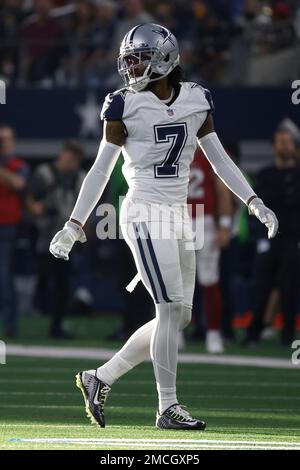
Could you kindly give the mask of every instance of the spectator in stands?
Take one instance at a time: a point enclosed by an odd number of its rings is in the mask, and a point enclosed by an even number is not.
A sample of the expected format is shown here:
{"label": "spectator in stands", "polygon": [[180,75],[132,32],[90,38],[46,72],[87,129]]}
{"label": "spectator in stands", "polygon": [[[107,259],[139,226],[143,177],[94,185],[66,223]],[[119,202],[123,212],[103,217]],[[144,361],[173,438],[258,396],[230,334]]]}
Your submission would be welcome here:
{"label": "spectator in stands", "polygon": [[[119,87],[120,83],[111,65],[119,48],[120,42],[126,31],[141,23],[153,21],[164,25],[173,31],[181,43],[182,54],[181,61],[191,80],[199,81],[220,81],[224,83],[246,83],[249,78],[248,67],[253,58],[270,54],[296,45],[299,38],[300,13],[295,0],[285,1],[275,0],[267,4],[254,0],[195,0],[188,2],[180,0],[119,0],[47,0],[3,0],[0,5],[0,73],[10,81],[22,84],[27,81],[49,86],[54,83],[74,85],[81,81],[89,86],[102,86]],[[28,17],[28,13],[33,3],[33,13]]]}
{"label": "spectator in stands", "polygon": [[[193,2],[193,17],[191,18],[189,30],[191,31],[190,40],[194,53],[194,66],[198,74],[204,82],[216,80],[216,74],[220,75],[219,69],[223,61],[223,53],[228,49],[230,36],[229,33],[229,26],[227,22],[217,16],[209,3],[199,2]],[[199,3],[202,5],[201,9]]]}
{"label": "spectator in stands", "polygon": [[300,161],[300,129],[294,121],[289,118],[284,118],[280,123],[277,129],[289,131],[291,133],[295,140],[297,154],[298,164]]}
{"label": "spectator in stands", "polygon": [[[50,241],[66,217],[70,213],[78,195],[85,173],[80,169],[83,156],[82,146],[75,141],[67,141],[55,162],[51,163],[41,164],[34,173],[29,184],[29,192],[27,202],[29,211],[33,215],[38,233],[36,250],[38,255],[38,274],[39,278],[37,289],[39,307],[43,313],[52,314],[52,321],[50,331],[50,335],[54,338],[64,339],[69,337],[68,333],[63,329],[62,322],[68,308],[70,272],[70,264],[55,259],[49,254],[48,249]],[[51,298],[48,295],[52,286]]]}
{"label": "spectator in stands", "polygon": [[0,296],[1,304],[0,306],[2,313],[5,337],[15,337],[17,334],[17,321],[14,286],[14,259],[16,232],[17,226],[21,220],[22,216],[22,192],[25,188],[28,174],[28,169],[23,161],[17,158],[15,152],[15,137],[13,129],[9,125],[1,124],[0,127],[0,261]]}
{"label": "spectator in stands", "polygon": [[104,49],[109,50],[111,43],[111,39],[114,34],[116,23],[117,18],[116,17],[117,9],[116,4],[109,0],[101,0],[96,3],[96,12],[95,23],[93,33],[93,44]]}
{"label": "spectator in stands", "polygon": [[21,9],[23,0],[4,0],[0,6],[0,75],[4,77],[8,82],[12,82],[15,80],[17,73],[17,30],[27,14]]}
{"label": "spectator in stands", "polygon": [[91,37],[91,30],[93,26],[93,22],[95,15],[95,10],[93,4],[86,0],[79,0],[76,5],[76,11],[74,16],[74,20],[73,24],[72,33],[73,40],[78,43],[79,47],[83,49],[84,52],[89,45],[89,41]]}
{"label": "spectator in stands", "polygon": [[279,289],[281,310],[284,316],[284,324],[281,341],[283,345],[290,346],[295,334],[295,320],[299,290],[300,230],[300,168],[297,161],[295,139],[292,133],[288,130],[279,128],[274,135],[273,141],[274,157],[274,165],[264,169],[258,174],[257,179],[256,189],[266,204],[275,211],[279,220],[279,232],[275,239],[270,242],[257,226],[256,259],[254,277],[253,302],[253,320],[247,332],[246,343],[255,342],[259,340],[262,330],[265,325],[264,316],[270,294],[274,287]]}
{"label": "spectator in stands", "polygon": [[174,3],[166,1],[159,1],[154,11],[157,22],[172,31],[175,35],[179,37],[181,32],[178,26],[180,22],[174,10]]}
{"label": "spectator in stands", "polygon": [[43,80],[51,80],[59,65],[63,52],[63,48],[64,32],[59,23],[55,18],[51,17],[52,0],[34,0],[34,14],[27,18],[21,26],[19,30],[19,37],[22,48],[25,72],[29,80],[33,82],[40,82]]}
{"label": "spectator in stands", "polygon": [[143,0],[124,0],[121,2],[123,7],[122,16],[117,25],[115,36],[114,35],[113,48],[114,50],[118,50],[120,46],[120,42],[128,31],[135,26],[142,23],[155,22],[153,16],[144,9]]}
{"label": "spectator in stands", "polygon": [[91,31],[91,39],[89,51],[89,54],[86,58],[82,71],[85,84],[93,86],[102,85],[112,88],[114,83],[119,87],[119,79],[116,75],[115,63],[116,59],[115,54],[112,54],[111,50],[112,46],[112,37],[114,36],[117,20],[117,5],[110,0],[101,0],[96,2],[95,11],[95,15],[93,28]]}
{"label": "spectator in stands", "polygon": [[70,73],[73,75],[72,79],[76,74],[76,70],[80,73],[85,63],[88,59],[92,51],[91,46],[93,25],[95,14],[95,10],[93,4],[87,0],[81,0],[77,3],[70,33],[71,48],[72,54],[71,54],[74,70]]}

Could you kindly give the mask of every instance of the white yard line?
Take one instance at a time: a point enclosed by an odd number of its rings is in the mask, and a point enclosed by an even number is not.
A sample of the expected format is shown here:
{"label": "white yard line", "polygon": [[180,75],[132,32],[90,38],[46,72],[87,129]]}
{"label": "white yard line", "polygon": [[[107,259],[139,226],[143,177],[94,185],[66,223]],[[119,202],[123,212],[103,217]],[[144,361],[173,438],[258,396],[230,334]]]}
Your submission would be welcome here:
{"label": "white yard line", "polygon": [[[7,356],[15,356],[49,358],[69,358],[106,360],[111,358],[115,352],[114,350],[98,348],[85,348],[41,346],[7,345]],[[276,368],[300,370],[299,366],[295,365],[288,359],[261,357],[253,356],[251,357],[241,356],[219,355],[191,354],[184,353],[179,355],[179,362],[193,364],[209,364],[224,365],[247,366],[270,368]]]}
{"label": "white yard line", "polygon": [[[231,445],[221,445],[215,444],[211,445],[207,444],[201,444],[197,445],[191,444],[183,444],[179,446],[176,444],[167,444],[163,445],[153,444],[150,443],[146,445],[142,443],[122,444],[111,444],[88,444],[88,449],[101,450],[130,450],[140,448],[146,451],[151,449],[156,450],[167,450],[171,449],[178,450],[234,450],[232,451],[241,450],[300,450],[300,446],[290,447],[280,446],[276,445],[267,447],[262,445],[249,446],[247,445],[237,445],[239,446]],[[85,446],[87,444],[76,443],[76,447]],[[66,444],[63,446],[68,446],[71,444]],[[56,444],[59,446],[62,444]],[[67,447],[62,447],[65,449]]]}
{"label": "white yard line", "polygon": [[[36,373],[46,374],[53,373],[54,369],[56,374],[65,374],[69,375],[70,371],[74,370],[74,366],[70,367],[61,367],[59,362],[55,364],[55,368],[53,367],[42,367],[31,365],[26,364],[26,366],[16,368],[14,364],[10,364],[10,368],[1,368],[1,375],[7,373],[11,374],[12,368],[14,373],[19,374],[27,375],[32,373],[36,375]],[[235,371],[235,375],[240,377],[244,376],[248,378],[252,377],[257,378],[257,370],[245,370],[240,368]],[[193,378],[193,376],[199,376],[199,369],[181,368],[179,372],[180,377],[188,376]],[[202,369],[201,372],[201,376],[206,377],[212,376],[215,377],[216,373],[215,369]],[[268,380],[278,380],[278,374],[277,370],[268,370],[267,375]],[[139,376],[143,377],[144,376],[149,377],[149,370],[139,370]],[[228,377],[228,371],[220,369],[218,372],[218,377],[223,376]],[[290,369],[281,371],[281,378],[284,374],[285,379],[286,378],[290,377]]]}
{"label": "white yard line", "polygon": [[[276,413],[292,413],[294,414],[299,412],[299,408],[262,408],[240,407],[213,407],[205,406],[206,412],[210,412],[223,413],[229,411],[235,413],[245,413]],[[27,405],[21,404],[0,404],[0,409],[4,408],[7,409],[23,409],[25,405],[25,407],[29,409],[82,409],[82,405],[39,405],[37,404],[33,405],[25,404]],[[109,409],[112,410],[122,410],[125,408],[122,406],[110,406]],[[144,412],[144,407],[140,406],[135,408],[135,412]]]}
{"label": "white yard line", "polygon": [[19,443],[31,443],[65,445],[78,445],[120,447],[139,447],[170,448],[174,448],[203,449],[208,448],[233,449],[300,449],[300,442],[280,441],[228,440],[202,439],[167,439],[143,438],[141,439],[113,438],[33,438],[18,439],[10,439],[10,442]]}
{"label": "white yard line", "polygon": [[[82,428],[83,424],[68,424],[36,423],[32,423],[30,424],[22,422],[17,424],[13,423],[6,424],[0,424],[0,429],[6,430],[9,428],[23,429],[24,428],[30,428],[37,429],[35,428],[48,429],[52,429],[55,431],[58,429],[66,429],[64,428],[72,429],[74,428],[76,430]],[[271,435],[274,430],[274,427],[267,427],[259,426],[259,428],[254,428],[253,432],[259,433],[260,438],[262,431]],[[285,427],[284,429],[285,433],[289,433],[289,435],[283,436],[289,438],[291,433],[295,433],[299,432],[299,427]],[[120,430],[124,431],[133,428],[130,426],[122,425],[113,425],[109,427],[114,430]],[[143,431],[153,430],[153,425],[147,425],[145,426],[137,426]],[[247,428],[239,427],[239,429],[244,429],[245,433],[250,430]],[[274,443],[279,442],[280,444],[280,441],[274,441]],[[20,440],[18,438],[13,440]],[[300,444],[300,437],[299,439],[299,446]],[[298,445],[297,441],[294,443]]]}
{"label": "white yard line", "polygon": [[[241,386],[239,387],[257,388],[258,386],[261,388],[274,388],[272,387],[288,389],[300,389],[300,383],[286,382],[263,382],[237,381],[228,382],[221,380],[208,381],[206,380],[179,380],[177,384],[193,387],[205,386],[209,383],[210,386],[223,387],[232,387],[233,385],[236,387]],[[69,380],[55,379],[21,379],[23,378],[15,379],[0,379],[0,384],[27,384],[56,385],[65,384],[72,385],[74,381],[73,381],[72,376]],[[120,384],[129,386],[138,385],[153,385],[153,380],[120,380]],[[199,374],[201,374],[200,370]]]}
{"label": "white yard line", "polygon": [[[224,394],[211,394],[207,395],[203,394],[189,394],[189,398],[206,399],[227,399],[232,401],[233,399],[244,400],[248,401],[249,400],[260,400],[265,397],[262,395],[229,395],[225,396]],[[41,396],[39,397],[50,396],[56,397],[65,396],[74,396],[74,392],[47,392],[43,391],[39,392],[31,391],[26,391],[26,393],[19,391],[9,391],[9,395],[16,396],[20,396],[24,397],[24,395],[29,396]],[[271,396],[267,395],[268,401],[285,401],[300,401],[300,396],[291,395],[283,396],[282,395],[276,396]],[[132,393],[122,393],[116,392],[115,396],[122,398],[132,397]],[[146,398],[148,397],[153,398],[153,393],[139,393],[139,397]],[[0,396],[4,395],[7,396],[7,391],[0,391]]]}

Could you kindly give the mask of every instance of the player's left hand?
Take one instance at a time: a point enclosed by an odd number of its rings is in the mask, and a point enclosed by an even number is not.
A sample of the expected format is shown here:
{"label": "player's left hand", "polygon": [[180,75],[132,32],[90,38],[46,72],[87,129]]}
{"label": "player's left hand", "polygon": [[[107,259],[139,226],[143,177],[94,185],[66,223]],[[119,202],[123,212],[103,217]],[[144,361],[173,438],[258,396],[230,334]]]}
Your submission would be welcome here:
{"label": "player's left hand", "polygon": [[73,246],[76,241],[80,241],[82,243],[86,242],[86,236],[81,226],[70,221],[69,221],[64,225],[63,229],[56,233],[52,240],[51,239],[49,250],[52,255],[57,258],[60,258],[66,261],[69,260],[69,254]]}
{"label": "player's left hand", "polygon": [[261,199],[256,196],[250,203],[248,207],[249,213],[251,215],[255,215],[261,223],[267,226],[268,232],[268,239],[274,238],[278,230],[278,220],[274,212],[270,209],[266,207]]}

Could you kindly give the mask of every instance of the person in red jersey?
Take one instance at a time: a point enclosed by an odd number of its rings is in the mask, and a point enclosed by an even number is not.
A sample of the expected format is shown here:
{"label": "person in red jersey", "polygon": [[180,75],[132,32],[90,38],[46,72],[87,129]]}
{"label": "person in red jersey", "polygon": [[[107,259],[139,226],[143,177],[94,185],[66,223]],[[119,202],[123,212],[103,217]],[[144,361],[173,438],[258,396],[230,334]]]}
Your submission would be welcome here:
{"label": "person in red jersey", "polygon": [[[203,154],[199,147],[195,153],[195,157],[190,168],[190,179],[188,195],[188,201],[194,222],[196,218],[203,218],[204,236],[204,243],[202,248],[196,251],[196,264],[197,280],[202,290],[204,311],[206,319],[206,348],[209,353],[222,353],[224,349],[222,339],[220,332],[221,322],[221,293],[219,283],[219,265],[220,249],[228,244],[230,240],[232,213],[232,199],[229,190],[220,179],[216,177],[211,166]],[[196,211],[198,206],[203,205],[203,210],[198,215]]]}
{"label": "person in red jersey", "polygon": [[16,228],[22,217],[22,190],[26,187],[27,167],[24,162],[15,156],[15,137],[13,129],[4,124],[0,126],[0,257],[1,261],[0,266],[0,306],[2,313],[5,337],[12,337],[16,336],[17,330],[17,321],[14,288],[13,269],[14,252],[15,246]]}

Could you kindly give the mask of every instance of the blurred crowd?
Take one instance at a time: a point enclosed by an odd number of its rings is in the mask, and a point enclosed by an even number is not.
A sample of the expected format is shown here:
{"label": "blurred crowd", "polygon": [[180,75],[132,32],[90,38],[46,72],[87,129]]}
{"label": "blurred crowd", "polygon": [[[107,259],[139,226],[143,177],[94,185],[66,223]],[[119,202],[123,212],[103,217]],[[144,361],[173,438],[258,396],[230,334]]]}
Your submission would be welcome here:
{"label": "blurred crowd", "polygon": [[[32,165],[20,159],[16,153],[16,136],[10,125],[0,124],[0,269],[1,330],[8,339],[18,336],[18,315],[36,312],[50,316],[49,336],[64,339],[71,337],[64,327],[64,317],[68,314],[84,314],[117,311],[123,318],[122,328],[115,332],[113,339],[123,339],[153,316],[153,303],[141,283],[130,295],[124,288],[136,273],[132,256],[124,240],[97,240],[96,223],[100,220],[94,215],[86,227],[89,243],[77,247],[68,263],[51,257],[48,250],[50,240],[69,216],[87,169],[83,149],[78,141],[67,140],[55,159]],[[253,177],[253,185],[266,204],[277,213],[280,227],[279,233],[274,240],[269,241],[264,227],[256,221],[215,176],[199,149],[192,165],[189,198],[191,204],[204,204],[204,247],[197,255],[197,276],[192,329],[192,337],[197,340],[206,338],[207,349],[211,352],[223,352],[222,338],[234,341],[235,333],[233,326],[236,315],[248,311],[252,312],[244,340],[245,345],[257,343],[266,333],[271,331],[275,314],[280,311],[284,320],[281,335],[281,343],[288,347],[295,336],[296,316],[299,310],[300,226],[300,197],[299,130],[287,121],[277,128],[273,137],[273,163]],[[126,195],[127,187],[121,172],[121,159],[115,168],[111,182],[103,199],[118,207],[118,197]],[[238,147],[227,147],[233,159],[238,163]]]}
{"label": "blurred crowd", "polygon": [[182,64],[191,80],[214,83],[227,83],[242,82],[244,62],[250,57],[260,57],[293,47],[299,43],[300,31],[300,0],[173,0],[2,0],[0,7],[0,77],[17,86],[36,85],[45,87],[58,86],[75,86],[82,85],[92,87],[103,86],[111,89],[120,85],[116,72],[116,57],[121,40],[127,31],[137,24],[145,22],[156,22],[168,27],[177,37],[180,43]]}

